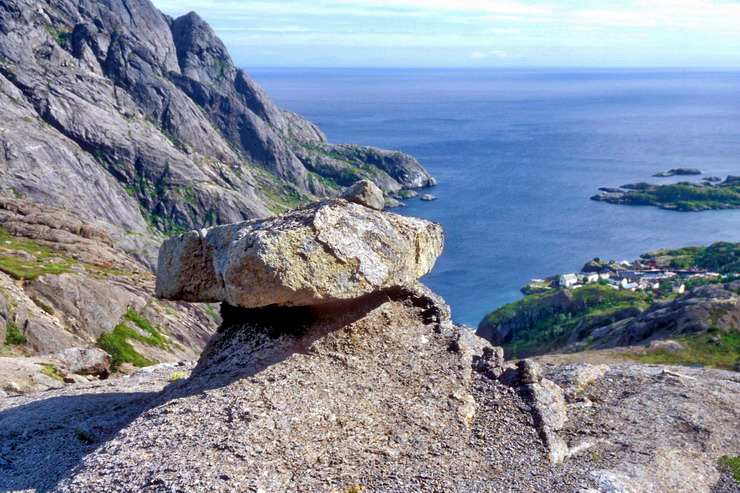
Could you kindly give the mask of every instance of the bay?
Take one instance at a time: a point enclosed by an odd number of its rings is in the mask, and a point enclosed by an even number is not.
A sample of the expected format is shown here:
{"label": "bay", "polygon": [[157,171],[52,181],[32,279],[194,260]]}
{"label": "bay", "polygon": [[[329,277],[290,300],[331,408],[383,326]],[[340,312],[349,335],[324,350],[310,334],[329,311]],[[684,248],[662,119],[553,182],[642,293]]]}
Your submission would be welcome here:
{"label": "bay", "polygon": [[699,168],[707,176],[740,175],[740,72],[664,70],[506,70],[292,69],[249,69],[249,73],[281,107],[300,113],[321,127],[332,142],[369,145],[406,152],[416,157],[440,181],[438,186],[426,191],[440,198],[430,203],[412,199],[399,213],[423,217],[443,224],[447,246],[434,271],[422,280],[452,306],[454,321],[475,327],[486,313],[521,296],[518,289],[532,278],[578,270],[589,258],[632,259],[649,250],[740,240],[740,210],[683,213],[648,207],[614,205],[588,200],[601,187],[641,181],[668,183],[688,178],[651,178],[653,173],[679,167]]}

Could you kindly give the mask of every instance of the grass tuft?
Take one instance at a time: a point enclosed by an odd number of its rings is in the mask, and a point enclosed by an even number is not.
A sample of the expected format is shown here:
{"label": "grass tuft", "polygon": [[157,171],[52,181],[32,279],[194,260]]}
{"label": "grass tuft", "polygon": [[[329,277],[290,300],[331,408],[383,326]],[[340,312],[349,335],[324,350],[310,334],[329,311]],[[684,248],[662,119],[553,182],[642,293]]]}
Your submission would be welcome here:
{"label": "grass tuft", "polygon": [[60,382],[64,382],[64,378],[57,373],[56,367],[52,364],[47,364],[42,368],[41,373],[54,379]]}
{"label": "grass tuft", "polygon": [[8,321],[6,325],[6,344],[11,345],[20,345],[26,343],[27,339],[16,325],[12,322]]}
{"label": "grass tuft", "polygon": [[729,456],[724,456],[720,458],[719,463],[720,469],[727,471],[731,473],[736,482],[740,483],[740,456],[731,457]]}
{"label": "grass tuft", "polygon": [[151,366],[157,362],[146,358],[139,354],[128,341],[135,340],[154,347],[168,348],[172,342],[157,330],[147,318],[130,309],[123,315],[123,319],[130,322],[149,335],[144,335],[135,330],[124,322],[119,323],[111,333],[101,335],[98,339],[98,346],[110,354],[113,359],[111,367],[115,371],[122,363],[127,362],[139,367]]}

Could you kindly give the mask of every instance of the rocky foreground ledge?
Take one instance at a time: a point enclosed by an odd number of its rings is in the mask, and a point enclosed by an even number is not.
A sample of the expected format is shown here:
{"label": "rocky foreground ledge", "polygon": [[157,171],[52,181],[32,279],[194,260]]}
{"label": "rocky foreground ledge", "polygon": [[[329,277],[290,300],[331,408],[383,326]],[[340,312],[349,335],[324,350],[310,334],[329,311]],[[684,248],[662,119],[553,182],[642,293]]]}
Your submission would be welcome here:
{"label": "rocky foreground ledge", "polygon": [[[441,251],[440,227],[336,199],[271,219],[190,233],[162,246],[171,270],[159,279],[161,296],[222,299],[223,322],[190,375],[158,391],[170,370],[148,369],[130,377],[131,390],[115,381],[80,388],[74,400],[71,388],[31,397],[0,400],[0,488],[69,491],[350,491],[360,485],[370,491],[543,491],[565,492],[724,491],[733,484],[718,464],[720,456],[736,454],[740,444],[735,430],[740,382],[735,373],[636,365],[594,365],[542,366],[527,360],[515,365],[504,363],[502,351],[452,321],[446,303],[415,280],[430,268]],[[321,237],[338,231],[344,233],[318,246]],[[35,466],[41,461],[54,465],[47,470]],[[299,295],[289,300],[285,293],[292,288]],[[345,281],[338,287],[328,284],[337,277]],[[266,288],[256,294],[255,281]]]}

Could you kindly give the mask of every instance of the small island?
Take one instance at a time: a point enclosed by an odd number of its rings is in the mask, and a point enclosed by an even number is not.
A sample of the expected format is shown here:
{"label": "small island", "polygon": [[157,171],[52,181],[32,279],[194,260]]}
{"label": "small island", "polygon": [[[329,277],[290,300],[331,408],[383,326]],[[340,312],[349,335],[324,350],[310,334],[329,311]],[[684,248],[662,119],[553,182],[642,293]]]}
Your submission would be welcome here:
{"label": "small island", "polygon": [[592,197],[592,200],[608,202],[615,204],[638,205],[650,205],[670,210],[683,211],[695,211],[740,208],[740,176],[728,176],[725,180],[718,183],[714,183],[706,181],[700,183],[688,182],[660,185],[642,182],[624,185],[618,189],[602,187],[600,193]]}
{"label": "small island", "polygon": [[668,171],[662,172],[657,173],[652,176],[655,177],[670,177],[678,175],[680,176],[693,175],[700,175],[703,173],[699,170],[694,168],[675,168]]}

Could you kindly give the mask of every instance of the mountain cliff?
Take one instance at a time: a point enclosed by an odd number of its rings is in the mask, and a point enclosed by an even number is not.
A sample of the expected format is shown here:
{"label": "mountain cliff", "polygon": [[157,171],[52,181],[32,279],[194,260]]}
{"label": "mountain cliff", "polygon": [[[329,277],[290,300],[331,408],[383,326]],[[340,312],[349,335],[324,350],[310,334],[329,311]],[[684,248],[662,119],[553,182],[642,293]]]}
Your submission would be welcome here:
{"label": "mountain cliff", "polygon": [[[174,20],[162,14],[147,0],[12,0],[0,3],[0,127],[0,186],[7,194],[66,210],[86,220],[102,220],[112,225],[116,241],[126,246],[135,234],[167,233],[268,215],[315,197],[337,195],[340,189],[361,178],[370,178],[387,192],[432,185],[435,181],[416,160],[403,154],[366,147],[330,144],[317,127],[299,115],[279,109],[244,71],[235,67],[226,49],[210,27],[194,12]],[[152,264],[154,252],[150,245],[135,255]]]}

